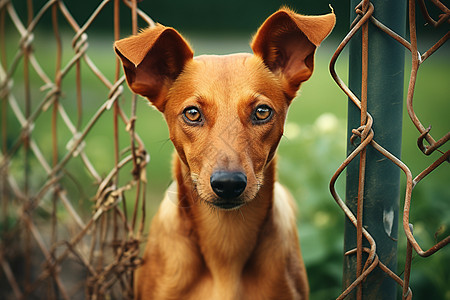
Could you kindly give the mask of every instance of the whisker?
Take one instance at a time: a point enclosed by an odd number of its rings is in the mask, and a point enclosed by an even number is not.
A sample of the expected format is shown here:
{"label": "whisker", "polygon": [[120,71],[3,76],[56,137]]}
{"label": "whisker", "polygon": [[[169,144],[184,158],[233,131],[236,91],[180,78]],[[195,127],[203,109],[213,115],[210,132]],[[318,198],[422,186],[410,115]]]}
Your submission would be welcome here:
{"label": "whisker", "polygon": [[241,216],[243,221],[246,222],[244,215],[240,207],[238,210]]}

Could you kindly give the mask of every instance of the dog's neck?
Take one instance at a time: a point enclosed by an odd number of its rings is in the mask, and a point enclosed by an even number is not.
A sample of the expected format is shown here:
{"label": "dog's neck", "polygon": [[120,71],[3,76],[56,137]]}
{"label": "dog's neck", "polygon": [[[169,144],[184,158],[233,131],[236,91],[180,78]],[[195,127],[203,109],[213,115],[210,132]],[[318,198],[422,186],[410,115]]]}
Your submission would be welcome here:
{"label": "dog's neck", "polygon": [[270,162],[264,171],[264,181],[255,198],[247,204],[237,210],[227,211],[214,208],[199,199],[194,189],[188,168],[176,157],[174,166],[177,172],[178,195],[181,213],[184,218],[190,219],[191,232],[196,236],[198,242],[199,250],[203,256],[206,266],[213,277],[218,276],[233,278],[237,278],[242,271],[259,241],[260,233],[272,207],[275,176],[275,158]]}

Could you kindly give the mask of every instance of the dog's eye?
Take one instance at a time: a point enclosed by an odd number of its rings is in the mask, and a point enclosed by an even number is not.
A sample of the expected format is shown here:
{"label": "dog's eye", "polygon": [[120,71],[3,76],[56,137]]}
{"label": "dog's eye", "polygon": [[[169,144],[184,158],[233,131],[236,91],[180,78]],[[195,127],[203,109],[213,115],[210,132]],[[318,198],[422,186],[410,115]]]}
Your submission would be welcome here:
{"label": "dog's eye", "polygon": [[202,121],[202,116],[199,109],[195,107],[187,107],[183,112],[183,116],[185,119],[187,121],[191,123],[198,123]]}
{"label": "dog's eye", "polygon": [[270,120],[270,119],[272,115],[273,111],[269,106],[265,105],[259,105],[255,110],[253,114],[253,121],[260,123],[266,121]]}

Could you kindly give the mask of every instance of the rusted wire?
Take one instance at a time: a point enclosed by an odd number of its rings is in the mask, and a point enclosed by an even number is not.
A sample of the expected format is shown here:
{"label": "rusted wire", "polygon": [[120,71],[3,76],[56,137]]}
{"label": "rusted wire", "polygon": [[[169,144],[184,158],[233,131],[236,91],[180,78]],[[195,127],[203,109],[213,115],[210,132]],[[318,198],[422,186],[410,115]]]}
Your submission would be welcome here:
{"label": "rusted wire", "polygon": [[[352,142],[357,137],[361,138],[361,143],[346,159],[331,178],[330,183],[330,190],[334,199],[357,230],[357,248],[345,253],[345,255],[357,254],[357,261],[356,278],[337,299],[343,299],[356,288],[357,299],[362,299],[361,283],[377,266],[385,273],[395,280],[402,288],[402,299],[412,299],[412,293],[409,283],[411,271],[411,263],[413,250],[422,257],[430,256],[450,243],[450,236],[448,236],[425,251],[420,246],[414,237],[410,218],[411,199],[413,187],[439,166],[449,161],[450,150],[443,153],[439,150],[450,139],[450,131],[437,141],[430,134],[430,128],[424,128],[413,108],[413,98],[418,69],[420,65],[449,39],[450,33],[446,32],[442,38],[423,54],[418,53],[415,14],[415,0],[409,0],[409,26],[411,42],[409,42],[372,16],[375,6],[367,1],[363,0],[355,9],[357,16],[351,25],[350,30],[338,47],[330,62],[330,73],[337,84],[348,97],[361,110],[361,127],[353,130]],[[420,133],[417,142],[419,148],[425,155],[429,155],[437,150],[442,153],[440,157],[413,179],[411,172],[405,164],[377,143],[376,138],[371,128],[373,120],[366,108],[366,103],[367,73],[367,26],[369,21],[410,51],[412,62],[412,67],[407,96],[407,109],[411,120]],[[376,254],[376,242],[367,230],[363,226],[361,209],[363,204],[360,198],[364,191],[364,151],[369,144],[387,158],[397,165],[406,174],[406,182],[405,199],[403,213],[403,227],[407,240],[407,249],[404,274],[404,281],[379,260]],[[361,100],[345,85],[343,80],[337,74],[335,68],[337,60],[345,47],[360,29],[362,33],[362,75]],[[360,158],[360,174],[357,209],[357,216],[355,217],[349,208],[336,192],[335,184],[339,176],[344,170],[359,154]],[[436,28],[449,20],[450,13],[448,8],[438,0],[430,1],[443,12],[437,22],[430,16],[423,0],[417,0],[425,19]],[[361,269],[361,255],[362,251],[370,254],[363,269]],[[369,243],[371,248],[362,248],[362,235]],[[424,142],[425,140],[429,145],[425,147]]]}
{"label": "rusted wire", "polygon": [[428,22],[430,24],[435,27],[437,27],[444,23],[450,19],[450,11],[444,4],[437,0],[430,0],[433,4],[443,12],[443,14],[439,16],[439,20],[435,21],[429,14],[424,0],[419,0],[418,3],[424,17]]}
{"label": "rusted wire", "polygon": [[[132,272],[140,263],[139,250],[146,213],[137,214],[145,209],[146,168],[149,158],[143,142],[133,128],[136,121],[134,99],[131,117],[127,115],[118,99],[123,97],[124,76],[120,75],[120,64],[117,60],[114,82],[110,82],[89,56],[88,29],[92,27],[96,18],[110,5],[114,5],[113,21],[115,39],[119,39],[120,9],[129,8],[132,16],[130,27],[137,31],[138,17],[151,26],[155,26],[153,20],[137,8],[137,1],[103,0],[81,26],[62,1],[49,0],[34,12],[32,1],[27,0],[27,18],[24,22],[17,13],[12,0],[2,0],[0,4],[0,91],[2,111],[2,145],[0,161],[2,224],[7,224],[11,211],[17,211],[17,225],[13,228],[4,225],[0,247],[0,268],[5,275],[15,299],[25,299],[32,295],[44,296],[48,299],[71,299],[73,293],[62,273],[62,264],[75,260],[86,270],[87,278],[83,274],[85,298],[94,299],[111,298],[115,291],[126,298],[133,298]],[[85,137],[94,130],[99,120],[109,113],[113,113],[114,131],[110,138],[114,141],[114,164],[106,177],[100,172],[88,153],[89,145]],[[97,187],[97,194],[91,195],[95,208],[90,216],[73,204],[78,200],[68,193],[64,178],[69,178],[68,164],[74,161],[84,167]],[[34,54],[35,32],[45,14],[51,14],[56,49],[54,74],[48,74]],[[103,102],[97,103],[97,110],[90,116],[83,109],[82,79],[86,72],[93,73],[108,90]],[[37,122],[48,109],[52,113],[49,122],[51,141],[51,152],[42,150],[33,133]],[[64,92],[63,82],[67,81],[67,75],[72,69],[75,73],[76,111],[66,110],[67,103],[59,100]],[[10,30],[14,29],[21,39],[12,60],[8,60],[5,30],[6,16],[11,21]],[[25,249],[25,277],[11,266],[11,257],[20,253]],[[59,30],[61,22],[66,22],[73,31],[73,39],[66,49]],[[130,155],[123,157],[127,151],[120,149],[119,136],[122,132],[128,132],[132,141]],[[24,230],[23,242],[25,246],[7,244],[11,230]],[[24,82],[25,92],[25,104],[17,97],[13,79]],[[43,229],[37,213],[38,209],[47,210],[47,203],[51,221]],[[39,88],[43,96],[31,93],[37,82],[31,80],[30,71],[45,84]],[[135,195],[134,211],[128,214],[125,193]],[[19,128],[13,134],[5,116],[15,118]],[[63,65],[63,49],[73,50],[73,56]],[[31,182],[39,168],[44,175],[37,186]],[[12,169],[21,159],[25,167],[21,175]],[[132,175],[122,169],[129,164],[135,166]],[[60,133],[63,128],[72,135],[68,138]],[[68,236],[61,233],[64,227],[72,233]],[[66,212],[64,220],[58,217],[62,209]],[[36,261],[35,255],[42,255],[42,261]],[[23,71],[19,72],[20,61],[23,61]],[[67,143],[65,148],[60,146]]]}

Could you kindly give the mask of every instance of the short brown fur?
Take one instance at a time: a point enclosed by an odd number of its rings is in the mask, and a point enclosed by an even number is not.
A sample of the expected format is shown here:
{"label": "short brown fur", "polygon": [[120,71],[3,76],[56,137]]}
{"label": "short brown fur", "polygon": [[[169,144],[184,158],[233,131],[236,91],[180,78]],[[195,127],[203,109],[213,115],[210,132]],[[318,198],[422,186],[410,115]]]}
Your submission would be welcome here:
{"label": "short brown fur", "polygon": [[[319,16],[302,16],[288,9],[281,9],[268,18],[259,29],[251,43],[254,54],[210,55],[193,57],[193,52],[188,44],[176,30],[161,25],[147,29],[138,35],[115,42],[115,49],[123,64],[128,84],[133,91],[147,97],[152,104],[164,114],[175,149],[173,174],[175,181],[168,190],[158,212],[153,219],[143,258],[143,265],[136,271],[135,292],[138,299],[309,299],[309,290],[306,272],[300,251],[295,220],[295,204],[288,191],[276,181],[276,149],[281,138],[288,108],[301,83],[309,79],[313,71],[315,49],[331,31],[335,22],[334,14]],[[221,194],[221,190],[213,186],[214,174],[239,174],[241,183],[245,182],[245,188],[231,197]]]}

